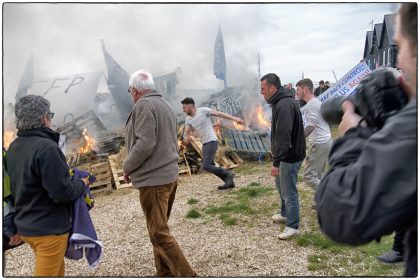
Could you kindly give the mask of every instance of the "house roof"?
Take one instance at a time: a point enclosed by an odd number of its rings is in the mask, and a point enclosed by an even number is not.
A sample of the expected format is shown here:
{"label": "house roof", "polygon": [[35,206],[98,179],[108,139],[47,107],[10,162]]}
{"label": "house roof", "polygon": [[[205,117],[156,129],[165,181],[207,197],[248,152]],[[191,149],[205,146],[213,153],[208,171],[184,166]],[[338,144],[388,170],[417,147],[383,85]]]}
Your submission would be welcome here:
{"label": "house roof", "polygon": [[364,52],[364,56],[363,56],[364,58],[367,57],[367,56],[370,51],[372,47],[372,43],[373,31],[368,31],[366,32],[365,47]]}
{"label": "house roof", "polygon": [[[395,25],[394,27],[395,14],[390,14],[384,16],[382,32],[381,33],[381,39],[383,38],[384,32],[387,32],[387,36],[389,41],[389,45],[396,45],[395,40],[394,42]],[[382,40],[380,40],[380,45],[382,45]]]}
{"label": "house roof", "polygon": [[380,43],[382,33],[383,25],[382,23],[379,23],[374,25],[374,35],[376,38],[376,44],[379,45],[379,41]]}

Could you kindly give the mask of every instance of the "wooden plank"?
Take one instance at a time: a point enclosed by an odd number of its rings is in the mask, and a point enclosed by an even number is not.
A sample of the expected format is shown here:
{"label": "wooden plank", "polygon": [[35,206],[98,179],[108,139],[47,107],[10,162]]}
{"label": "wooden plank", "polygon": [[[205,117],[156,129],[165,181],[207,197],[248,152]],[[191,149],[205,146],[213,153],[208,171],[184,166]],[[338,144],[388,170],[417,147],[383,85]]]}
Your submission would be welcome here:
{"label": "wooden plank", "polygon": [[237,145],[236,145],[233,133],[233,130],[229,129],[226,134],[227,136],[224,138],[227,139],[227,145],[233,149],[236,150],[238,150]]}
{"label": "wooden plank", "polygon": [[192,176],[190,167],[189,166],[188,160],[186,158],[185,153],[183,153],[183,157],[187,167],[188,172],[190,177]]}
{"label": "wooden plank", "polygon": [[247,145],[244,137],[243,134],[238,131],[236,131],[237,135],[237,139],[239,139],[239,142],[241,146],[241,151],[250,151],[249,147]]}
{"label": "wooden plank", "polygon": [[249,133],[245,132],[243,132],[241,133],[244,138],[246,143],[248,147],[248,150],[251,152],[255,152],[255,150],[251,142],[249,135]]}
{"label": "wooden plank", "polygon": [[236,164],[241,163],[243,163],[244,162],[242,158],[234,151],[230,153],[231,157],[232,157]]}
{"label": "wooden plank", "polygon": [[116,160],[118,157],[118,155],[113,155],[108,157],[109,162],[111,167],[111,170],[114,181],[117,190],[118,189],[132,187],[132,183],[131,182],[127,184],[124,179],[123,172],[123,170],[121,169],[117,169],[116,167],[117,165]]}
{"label": "wooden plank", "polygon": [[223,166],[227,168],[229,168],[234,165],[236,165],[226,156],[222,156],[221,158],[223,162]]}
{"label": "wooden plank", "polygon": [[233,169],[239,166],[238,164],[234,164],[230,165],[227,169]]}
{"label": "wooden plank", "polygon": [[271,151],[270,144],[271,139],[269,138],[268,134],[263,134],[265,135],[259,134],[258,134],[260,137],[263,144],[265,148],[266,152],[270,152]]}
{"label": "wooden plank", "polygon": [[255,133],[253,132],[247,132],[246,135],[248,140],[247,144],[251,145],[252,147],[252,151],[257,153],[261,151],[260,150],[258,147],[257,141],[255,141],[255,135],[254,137]]}
{"label": "wooden plank", "polygon": [[258,134],[254,134],[254,136],[258,145],[260,152],[264,153],[266,152],[266,148],[265,148],[259,135]]}
{"label": "wooden plank", "polygon": [[191,136],[191,143],[193,147],[197,152],[202,159],[202,150],[203,146],[200,140],[196,138],[193,136]]}
{"label": "wooden plank", "polygon": [[243,151],[246,149],[246,145],[244,148],[245,143],[242,144],[241,137],[240,139],[239,134],[237,130],[233,130],[232,128],[232,134],[235,140],[235,143],[238,151]]}
{"label": "wooden plank", "polygon": [[225,144],[229,147],[234,150],[237,150],[235,142],[235,139],[233,138],[232,131],[233,130],[229,129],[222,127],[222,133],[221,133],[224,140],[225,140]]}
{"label": "wooden plank", "polygon": [[184,174],[189,173],[187,169],[179,169],[179,174]]}
{"label": "wooden plank", "polygon": [[112,191],[112,183],[107,183],[103,184],[92,184],[92,186],[90,188],[91,193],[94,194],[101,192],[108,191]]}

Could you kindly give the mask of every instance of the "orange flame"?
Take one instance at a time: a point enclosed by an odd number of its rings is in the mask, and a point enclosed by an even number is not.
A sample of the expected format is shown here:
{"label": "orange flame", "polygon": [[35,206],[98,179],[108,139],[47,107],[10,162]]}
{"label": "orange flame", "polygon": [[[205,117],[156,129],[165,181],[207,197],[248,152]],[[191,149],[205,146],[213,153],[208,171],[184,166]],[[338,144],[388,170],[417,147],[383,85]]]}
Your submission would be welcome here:
{"label": "orange flame", "polygon": [[267,121],[264,117],[263,113],[262,108],[263,107],[259,106],[257,108],[257,117],[260,125],[265,126],[263,127],[269,128],[271,127],[271,123]]}
{"label": "orange flame", "polygon": [[13,140],[16,138],[16,135],[14,131],[10,130],[11,131],[5,130],[3,136],[3,145],[5,149],[9,149],[8,148]]}
{"label": "orange flame", "polygon": [[95,146],[96,142],[93,138],[88,136],[87,133],[87,128],[84,128],[83,134],[85,141],[85,146],[79,149],[79,153],[87,153],[92,150]]}
{"label": "orange flame", "polygon": [[214,124],[213,127],[216,133],[216,134],[220,134],[221,132],[221,126],[220,122],[218,122]]}
{"label": "orange flame", "polygon": [[235,128],[235,129],[240,130],[246,130],[246,127],[243,125],[239,124],[235,122],[233,122],[233,124]]}

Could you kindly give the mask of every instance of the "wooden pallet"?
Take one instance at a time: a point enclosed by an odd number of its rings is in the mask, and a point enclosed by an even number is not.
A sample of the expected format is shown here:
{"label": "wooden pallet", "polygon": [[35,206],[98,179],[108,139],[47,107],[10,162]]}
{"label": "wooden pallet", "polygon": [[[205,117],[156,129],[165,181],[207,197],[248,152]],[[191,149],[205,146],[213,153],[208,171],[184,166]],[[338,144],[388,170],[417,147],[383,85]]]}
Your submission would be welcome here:
{"label": "wooden pallet", "polygon": [[117,168],[118,164],[117,162],[118,158],[118,155],[110,155],[108,158],[111,169],[112,175],[115,183],[116,189],[120,189],[124,188],[133,187],[132,183],[131,182],[128,184],[125,182],[123,174],[123,170],[121,168]]}
{"label": "wooden pallet", "polygon": [[226,143],[233,151],[237,151],[242,153],[261,154],[270,153],[270,139],[268,134],[259,132],[249,131],[240,131],[232,129],[222,128],[222,134],[224,139]]}
{"label": "wooden pallet", "polygon": [[101,192],[106,191],[113,191],[113,179],[110,167],[108,160],[98,160],[88,163],[77,166],[78,169],[86,171],[96,177],[96,181],[90,185],[90,189],[92,194]]}
{"label": "wooden pallet", "polygon": [[191,144],[193,147],[197,152],[202,159],[202,150],[203,146],[200,140],[197,138],[193,136],[191,136]]}

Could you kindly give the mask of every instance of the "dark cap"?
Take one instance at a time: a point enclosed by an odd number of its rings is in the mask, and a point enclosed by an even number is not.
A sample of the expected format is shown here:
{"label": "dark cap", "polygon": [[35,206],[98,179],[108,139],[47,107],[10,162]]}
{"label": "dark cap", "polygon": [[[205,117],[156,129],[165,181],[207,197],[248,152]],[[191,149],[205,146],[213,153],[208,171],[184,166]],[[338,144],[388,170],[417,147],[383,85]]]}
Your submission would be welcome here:
{"label": "dark cap", "polygon": [[193,99],[189,97],[184,98],[181,102],[183,104],[191,104],[195,105],[195,103]]}

